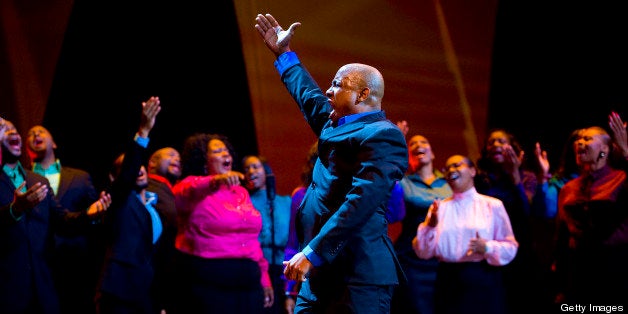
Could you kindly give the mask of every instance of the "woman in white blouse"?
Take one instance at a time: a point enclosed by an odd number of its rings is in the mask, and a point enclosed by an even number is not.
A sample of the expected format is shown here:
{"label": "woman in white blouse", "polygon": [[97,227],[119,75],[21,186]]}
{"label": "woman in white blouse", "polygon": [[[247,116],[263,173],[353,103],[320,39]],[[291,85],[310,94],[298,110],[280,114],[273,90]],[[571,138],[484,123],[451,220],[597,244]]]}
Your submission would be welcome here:
{"label": "woman in white blouse", "polygon": [[514,236],[508,215],[503,204],[499,199],[478,193],[474,186],[475,166],[469,158],[461,155],[454,155],[446,160],[445,176],[454,193],[450,198],[435,201],[430,208],[426,220],[418,226],[417,235],[413,242],[414,251],[421,258],[436,257],[440,260],[435,289],[435,313],[506,313],[506,306],[502,283],[501,267],[512,261],[517,252],[518,244]]}

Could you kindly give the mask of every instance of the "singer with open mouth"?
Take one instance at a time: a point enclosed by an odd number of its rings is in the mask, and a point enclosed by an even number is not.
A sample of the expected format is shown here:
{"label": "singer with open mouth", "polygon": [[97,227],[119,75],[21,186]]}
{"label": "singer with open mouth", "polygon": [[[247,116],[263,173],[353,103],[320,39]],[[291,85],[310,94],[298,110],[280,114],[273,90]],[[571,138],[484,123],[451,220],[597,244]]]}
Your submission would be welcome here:
{"label": "singer with open mouth", "polygon": [[418,225],[417,236],[413,241],[413,248],[418,256],[425,259],[437,257],[439,261],[435,286],[435,313],[441,314],[470,313],[486,314],[491,313],[498,314],[506,312],[506,303],[502,281],[502,266],[511,262],[517,253],[518,245],[511,226],[509,217],[501,200],[477,192],[474,185],[474,178],[477,172],[474,164],[467,156],[453,155],[447,159],[445,167],[445,177],[453,192],[453,196],[440,200],[435,200],[429,210],[425,221]]}
{"label": "singer with open mouth", "polygon": [[258,237],[262,227],[262,216],[253,206],[248,192],[241,184],[245,175],[232,169],[235,152],[225,135],[199,133],[186,138],[182,152],[182,180],[173,187],[178,214],[179,226],[175,245],[178,252],[175,259],[176,277],[181,281],[177,284],[176,313],[221,313],[262,314],[264,308],[272,306],[273,292],[268,271],[268,263],[263,254]]}

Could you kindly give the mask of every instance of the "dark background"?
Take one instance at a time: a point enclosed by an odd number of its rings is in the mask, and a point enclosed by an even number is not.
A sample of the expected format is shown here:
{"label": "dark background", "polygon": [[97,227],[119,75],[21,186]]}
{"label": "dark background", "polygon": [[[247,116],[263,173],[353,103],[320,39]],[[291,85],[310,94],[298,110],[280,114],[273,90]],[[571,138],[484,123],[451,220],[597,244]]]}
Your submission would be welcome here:
{"label": "dark background", "polygon": [[[104,171],[121,151],[126,140],[132,138],[139,124],[142,102],[154,95],[159,96],[163,105],[155,127],[150,135],[152,150],[169,145],[180,150],[185,137],[197,132],[224,133],[241,154],[257,153],[254,127],[237,23],[231,1],[212,1],[211,9],[221,13],[218,21],[208,18],[202,2],[185,4],[148,1],[144,2],[79,0],[75,2],[64,40],[43,123],[50,128],[63,152],[62,161],[90,171],[99,183],[106,179]],[[220,30],[211,30],[216,23],[220,24]]]}
{"label": "dark background", "polygon": [[628,49],[623,40],[628,32],[628,19],[623,18],[627,12],[618,2],[606,1],[593,3],[555,2],[539,2],[501,1],[497,17],[488,115],[488,127],[503,127],[513,132],[527,148],[526,152],[532,154],[535,141],[541,141],[544,147],[552,151],[554,164],[570,132],[576,128],[597,125],[608,128],[608,116],[612,110],[620,113],[624,121],[628,121]]}
{"label": "dark background", "polygon": [[[283,26],[300,19],[303,23],[293,46],[325,91],[339,65],[357,60],[380,67],[387,81],[385,108],[391,121],[409,120],[412,132],[428,135],[441,163],[452,153],[466,153],[474,157],[478,150],[462,140],[462,119],[450,66],[446,60],[433,1],[359,1],[350,5],[339,0],[300,4],[290,1],[179,1],[175,2],[78,0],[74,1],[1,0],[2,37],[0,58],[0,115],[15,122],[22,135],[34,124],[43,124],[54,134],[62,164],[89,170],[98,185],[103,184],[112,161],[138,127],[142,101],[153,95],[160,96],[163,108],[151,137],[150,149],[171,146],[180,149],[183,139],[196,131],[226,134],[239,152],[236,159],[252,152],[268,155],[278,175],[279,193],[288,195],[295,186],[310,143],[314,139],[272,67],[273,56],[263,47],[252,26],[256,12],[275,12]],[[564,141],[573,129],[590,125],[607,126],[608,114],[615,109],[627,120],[627,12],[618,1],[575,4],[571,2],[469,1],[460,0],[442,3],[467,89],[475,130],[469,143],[481,145],[487,129],[504,126],[518,137],[530,157],[534,143],[540,140],[555,165]],[[410,41],[421,49],[404,48]],[[396,18],[381,17],[388,13]]]}

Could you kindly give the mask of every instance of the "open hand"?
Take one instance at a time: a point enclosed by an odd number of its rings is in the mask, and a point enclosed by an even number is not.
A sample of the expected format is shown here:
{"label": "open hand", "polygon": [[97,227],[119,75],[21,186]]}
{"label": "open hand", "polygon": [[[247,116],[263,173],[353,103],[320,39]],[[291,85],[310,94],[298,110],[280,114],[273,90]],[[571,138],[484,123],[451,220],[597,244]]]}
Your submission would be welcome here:
{"label": "open hand", "polygon": [[13,212],[14,216],[19,216],[26,211],[33,208],[38,204],[45,199],[49,191],[49,187],[45,184],[38,182],[29,188],[23,193],[21,191],[27,182],[23,182],[16,189],[14,192],[14,199],[12,204]]}
{"label": "open hand", "polygon": [[288,30],[283,30],[283,29],[271,14],[257,14],[255,27],[258,31],[269,49],[277,56],[287,51],[291,51],[289,45],[295,29],[301,25],[301,22],[296,22],[291,25]]}
{"label": "open hand", "polygon": [[541,169],[540,170],[542,173],[539,174],[541,178],[548,178],[550,175],[549,171],[550,169],[550,162],[547,155],[547,151],[541,149],[541,146],[539,142],[536,142],[535,147],[535,155],[537,159]]}
{"label": "open hand", "polygon": [[88,216],[92,216],[97,215],[103,213],[107,210],[111,203],[111,198],[110,194],[105,192],[106,191],[102,191],[98,200],[93,203],[88,209],[87,214]]}
{"label": "open hand", "polygon": [[140,136],[147,137],[150,130],[154,127],[155,121],[157,115],[161,110],[159,97],[153,96],[146,101],[142,103],[142,113],[139,132]]}
{"label": "open hand", "polygon": [[429,209],[429,214],[427,218],[427,224],[428,226],[433,228],[434,226],[435,228],[438,223],[438,208],[441,200],[435,199]]}
{"label": "open hand", "polygon": [[627,123],[622,120],[620,116],[617,112],[612,112],[609,116],[609,126],[612,131],[615,142],[621,153],[624,157],[628,158],[628,134],[626,130]]}

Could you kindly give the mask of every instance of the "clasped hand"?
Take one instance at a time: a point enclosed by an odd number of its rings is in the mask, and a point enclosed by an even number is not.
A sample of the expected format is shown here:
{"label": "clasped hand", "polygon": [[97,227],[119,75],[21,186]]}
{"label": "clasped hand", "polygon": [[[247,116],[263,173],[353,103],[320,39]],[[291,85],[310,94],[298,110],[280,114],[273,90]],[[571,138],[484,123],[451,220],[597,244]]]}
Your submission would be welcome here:
{"label": "clasped hand", "polygon": [[294,280],[302,282],[307,280],[306,274],[313,268],[312,264],[301,251],[292,257],[289,261],[284,261],[283,263],[284,267],[285,265],[284,272],[285,277],[289,280]]}
{"label": "clasped hand", "polygon": [[486,253],[486,240],[480,237],[478,231],[476,231],[476,237],[471,239],[468,246],[467,256],[469,256],[475,253],[484,255],[482,254]]}
{"label": "clasped hand", "polygon": [[219,174],[213,175],[212,179],[210,183],[210,189],[214,190],[218,189],[220,185],[224,185],[228,187],[237,186],[241,184],[241,181],[245,179],[244,174],[236,171],[229,171]]}

